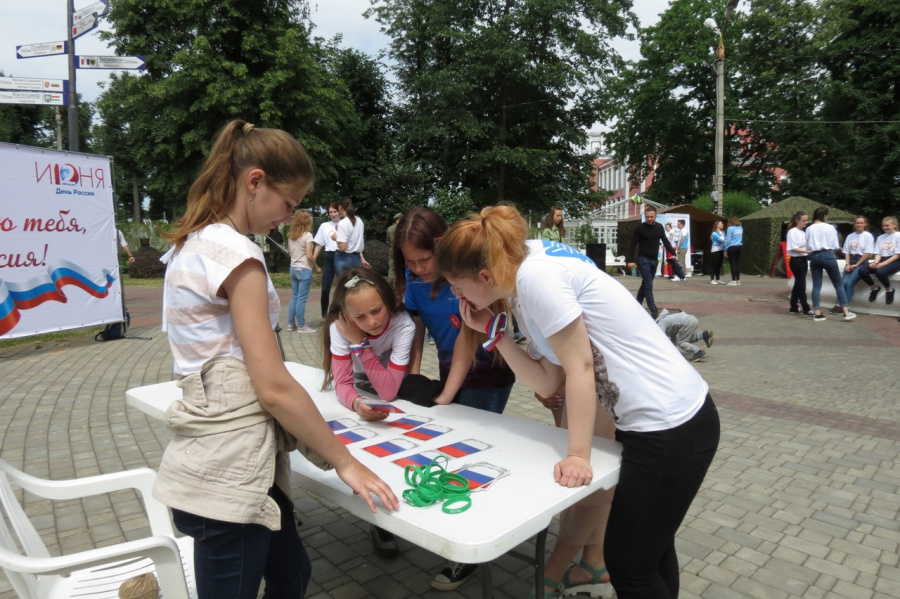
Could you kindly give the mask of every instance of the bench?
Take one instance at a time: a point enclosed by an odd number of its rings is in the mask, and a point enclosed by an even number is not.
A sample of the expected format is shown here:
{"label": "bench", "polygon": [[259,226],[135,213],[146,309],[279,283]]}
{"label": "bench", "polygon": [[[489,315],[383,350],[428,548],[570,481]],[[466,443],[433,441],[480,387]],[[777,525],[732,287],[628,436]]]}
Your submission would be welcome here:
{"label": "bench", "polygon": [[[849,308],[851,312],[900,317],[900,297],[896,296],[893,304],[889,305],[885,304],[885,294],[883,290],[879,294],[875,302],[868,302],[869,289],[867,285],[860,280],[855,287],[853,299],[850,304]],[[823,273],[823,280],[821,290],[820,306],[826,314],[836,302],[836,294],[827,273]],[[807,296],[811,306],[812,304],[812,276],[810,271],[807,275]],[[891,286],[895,289],[900,288],[900,272],[890,275]],[[844,259],[838,259],[838,266],[843,276],[845,263]],[[788,289],[792,290],[794,281],[793,277],[788,280]],[[883,287],[874,274],[873,279],[878,285]]]}

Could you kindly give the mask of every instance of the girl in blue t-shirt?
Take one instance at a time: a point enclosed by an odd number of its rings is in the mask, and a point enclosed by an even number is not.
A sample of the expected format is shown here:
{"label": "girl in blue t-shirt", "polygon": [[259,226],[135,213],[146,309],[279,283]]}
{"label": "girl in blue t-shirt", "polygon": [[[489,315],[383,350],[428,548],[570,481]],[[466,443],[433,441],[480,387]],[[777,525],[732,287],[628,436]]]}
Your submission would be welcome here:
{"label": "girl in blue t-shirt", "polygon": [[[502,414],[516,377],[502,359],[496,359],[481,349],[473,359],[463,346],[463,338],[459,333],[462,322],[459,310],[459,301],[448,282],[437,275],[434,260],[435,247],[447,227],[445,221],[431,209],[420,207],[407,212],[398,223],[392,247],[397,297],[402,299],[416,327],[409,360],[409,374],[419,374],[424,347],[425,330],[431,333],[438,353],[440,379],[444,384],[443,391],[432,400],[438,404],[448,404],[455,401],[459,404]],[[477,565],[450,562],[430,581],[433,588],[445,591],[454,590],[464,584],[477,570]]]}

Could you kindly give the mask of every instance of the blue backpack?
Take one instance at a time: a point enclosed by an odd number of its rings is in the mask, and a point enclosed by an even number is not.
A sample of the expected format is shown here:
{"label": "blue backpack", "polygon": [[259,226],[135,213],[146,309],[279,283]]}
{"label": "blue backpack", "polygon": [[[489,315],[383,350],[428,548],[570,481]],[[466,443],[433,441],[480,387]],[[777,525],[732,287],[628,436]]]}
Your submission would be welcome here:
{"label": "blue backpack", "polygon": [[103,342],[110,340],[122,339],[127,336],[127,329],[130,324],[130,314],[126,307],[124,310],[125,321],[107,324],[104,329],[95,335],[95,340]]}

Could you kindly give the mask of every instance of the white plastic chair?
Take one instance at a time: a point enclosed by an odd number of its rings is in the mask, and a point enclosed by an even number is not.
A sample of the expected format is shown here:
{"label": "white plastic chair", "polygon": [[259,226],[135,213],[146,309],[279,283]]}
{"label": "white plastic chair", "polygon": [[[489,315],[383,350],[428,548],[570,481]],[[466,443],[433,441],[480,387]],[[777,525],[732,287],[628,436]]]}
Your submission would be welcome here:
{"label": "white plastic chair", "polygon": [[[36,478],[19,471],[0,459],[0,564],[20,599],[68,599],[80,597],[117,599],[119,586],[127,579],[148,572],[156,573],[164,599],[197,599],[193,576],[193,543],[190,537],[175,538],[167,507],[153,498],[151,492],[156,475],[154,471],[146,468],[73,480],[51,481]],[[52,557],[16,498],[10,481],[40,497],[53,500],[66,500],[127,489],[137,489],[141,493],[153,536],[63,556]],[[6,520],[15,535],[14,539]]]}
{"label": "white plastic chair", "polygon": [[619,268],[623,275],[623,277],[626,273],[625,269],[626,265],[626,258],[623,256],[616,257],[611,250],[607,249],[606,254],[606,267],[614,267]]}

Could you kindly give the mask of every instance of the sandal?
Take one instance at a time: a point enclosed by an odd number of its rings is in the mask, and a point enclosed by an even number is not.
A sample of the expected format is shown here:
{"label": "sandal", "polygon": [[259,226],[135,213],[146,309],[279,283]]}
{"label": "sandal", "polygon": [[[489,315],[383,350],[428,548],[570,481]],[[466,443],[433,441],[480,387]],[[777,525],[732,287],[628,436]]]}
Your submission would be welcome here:
{"label": "sandal", "polygon": [[588,594],[593,598],[603,597],[609,590],[609,581],[601,582],[600,580],[607,572],[607,567],[596,569],[582,560],[577,565],[592,575],[590,581],[580,584],[574,585],[569,581],[570,572],[575,566],[574,564],[568,568],[563,577],[562,584],[564,588],[563,596],[570,596],[584,593]]}
{"label": "sandal", "polygon": [[[544,586],[554,588],[555,590],[549,592],[545,590],[544,595],[545,599],[556,599],[561,598],[564,587],[563,583],[548,578],[544,578]],[[528,596],[528,599],[535,599],[536,594],[533,590]]]}

